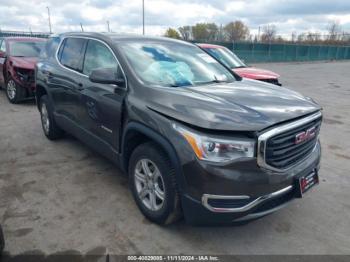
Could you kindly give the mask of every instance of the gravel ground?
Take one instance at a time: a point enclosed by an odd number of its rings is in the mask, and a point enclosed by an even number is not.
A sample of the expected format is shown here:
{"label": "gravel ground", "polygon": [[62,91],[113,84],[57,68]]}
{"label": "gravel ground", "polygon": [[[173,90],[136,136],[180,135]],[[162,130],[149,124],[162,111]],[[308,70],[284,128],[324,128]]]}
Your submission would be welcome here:
{"label": "gravel ground", "polygon": [[0,222],[3,226],[6,240],[6,251],[12,254],[17,254],[31,250],[38,250],[48,254],[72,249],[81,252],[124,254],[320,254],[350,254],[350,174],[350,62],[332,62],[328,63],[274,64],[262,64],[256,65],[280,73],[283,84],[312,97],[324,107],[324,120],[321,137],[323,148],[323,157],[320,175],[322,183],[303,199],[294,201],[291,205],[274,214],[243,226],[227,227],[193,227],[186,225],[183,221],[168,227],[160,227],[147,221],[138,210],[128,189],[127,180],[116,167],[72,137],[68,137],[56,142],[47,141],[42,132],[38,112],[33,102],[29,102],[19,105],[10,105],[5,97],[4,91],[0,93]]}

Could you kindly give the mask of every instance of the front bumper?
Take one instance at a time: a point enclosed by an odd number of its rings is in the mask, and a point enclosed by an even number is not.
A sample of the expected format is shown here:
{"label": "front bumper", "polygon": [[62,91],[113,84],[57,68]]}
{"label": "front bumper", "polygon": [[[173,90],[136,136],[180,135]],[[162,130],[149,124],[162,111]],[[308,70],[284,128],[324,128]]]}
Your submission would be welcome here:
{"label": "front bumper", "polygon": [[14,72],[12,72],[11,75],[14,80],[17,84],[18,85],[26,89],[28,93],[28,96],[33,96],[35,89],[35,82],[33,78],[25,75]]}
{"label": "front bumper", "polygon": [[[276,172],[269,170],[265,170],[257,166],[256,159],[247,162],[235,163],[234,166],[227,167],[223,166],[211,166],[201,165],[198,161],[199,167],[194,164],[191,167],[192,173],[185,172],[185,177],[187,173],[187,181],[196,181],[196,186],[190,182],[188,185],[188,192],[182,196],[182,206],[186,221],[190,224],[196,225],[219,224],[234,224],[238,222],[248,221],[262,217],[275,211],[287,205],[289,202],[297,197],[297,188],[294,181],[298,178],[319,170],[321,151],[320,143],[317,143],[313,151],[305,160],[286,172]],[[197,180],[192,180],[195,176]]]}
{"label": "front bumper", "polygon": [[268,197],[262,196],[263,200],[255,205],[255,204],[241,210],[218,212],[210,210],[206,207],[200,202],[187,196],[183,196],[182,203],[184,212],[187,223],[194,225],[203,225],[228,224],[232,225],[243,222],[246,222],[260,218],[276,211],[284,207],[291,201],[296,197],[296,189],[292,186],[283,189],[283,193],[276,194],[272,197]]}

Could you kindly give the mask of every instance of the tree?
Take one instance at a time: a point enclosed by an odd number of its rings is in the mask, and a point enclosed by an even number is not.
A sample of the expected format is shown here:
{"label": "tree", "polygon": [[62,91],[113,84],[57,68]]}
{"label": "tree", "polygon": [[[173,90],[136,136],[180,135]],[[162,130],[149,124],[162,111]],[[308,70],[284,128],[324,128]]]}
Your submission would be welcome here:
{"label": "tree", "polygon": [[299,42],[304,42],[306,38],[306,33],[302,33],[298,35],[297,40]]}
{"label": "tree", "polygon": [[176,29],[170,28],[168,28],[165,33],[164,36],[167,37],[178,39],[181,39],[181,37],[179,33]]}
{"label": "tree", "polygon": [[316,32],[308,32],[306,36],[306,40],[308,43],[312,43],[316,44],[321,42],[321,37],[320,33]]}
{"label": "tree", "polygon": [[218,39],[219,30],[218,26],[214,23],[210,23],[206,24],[206,25],[208,33],[208,39],[205,40],[212,41],[217,41]]}
{"label": "tree", "polygon": [[205,41],[209,40],[210,36],[210,30],[208,29],[208,25],[205,23],[197,23],[196,25],[192,27],[192,32],[194,40],[199,41]]}
{"label": "tree", "polygon": [[271,42],[275,39],[277,30],[275,25],[271,24],[270,24],[263,27],[263,33],[261,38],[263,42]]}
{"label": "tree", "polygon": [[179,33],[180,32],[182,39],[186,40],[187,41],[192,39],[192,27],[190,26],[185,26],[178,28]]}
{"label": "tree", "polygon": [[338,40],[341,30],[341,28],[338,21],[333,21],[329,23],[327,27],[328,33],[328,38],[330,41],[334,41]]}
{"label": "tree", "polygon": [[224,30],[229,41],[233,41],[246,40],[249,35],[249,30],[247,26],[241,21],[238,20],[238,21],[231,22],[226,25],[225,24]]}

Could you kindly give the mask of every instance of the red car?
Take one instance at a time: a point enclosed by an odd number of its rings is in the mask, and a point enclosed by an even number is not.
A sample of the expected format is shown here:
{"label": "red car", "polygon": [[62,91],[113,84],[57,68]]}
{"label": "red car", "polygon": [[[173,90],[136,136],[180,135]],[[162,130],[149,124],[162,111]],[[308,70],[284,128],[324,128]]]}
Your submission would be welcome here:
{"label": "red car", "polygon": [[197,44],[199,47],[228,67],[230,68],[241,77],[253,79],[262,81],[278,85],[282,85],[278,82],[279,75],[271,71],[263,69],[253,67],[249,67],[243,62],[232,52],[224,46],[209,44]]}
{"label": "red car", "polygon": [[17,103],[29,97],[33,97],[35,89],[34,78],[34,69],[41,50],[44,46],[46,40],[38,38],[29,38],[9,37],[7,38],[0,39],[0,85],[6,89],[6,95],[11,103]]}

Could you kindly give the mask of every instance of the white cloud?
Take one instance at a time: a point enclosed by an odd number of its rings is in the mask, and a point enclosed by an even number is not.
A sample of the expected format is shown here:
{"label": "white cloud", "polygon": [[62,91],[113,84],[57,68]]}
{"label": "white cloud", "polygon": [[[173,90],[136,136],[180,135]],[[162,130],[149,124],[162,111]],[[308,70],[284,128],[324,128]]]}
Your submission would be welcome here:
{"label": "white cloud", "polygon": [[[224,24],[237,19],[244,21],[251,28],[251,32],[257,32],[258,28],[270,23],[276,24],[279,34],[290,34],[294,31],[298,32],[309,31],[324,31],[330,20],[335,20],[339,21],[344,30],[350,31],[350,1],[346,0],[293,0],[199,0],[145,0],[146,6],[146,34],[161,35],[167,27],[177,27],[188,24],[192,25],[198,22],[215,22],[219,24]],[[0,29],[5,30],[19,30],[48,31],[47,12],[46,6],[50,6],[52,23],[54,32],[79,31],[81,22],[83,24],[85,31],[107,31],[106,21],[110,22],[111,29],[116,32],[123,32],[142,33],[142,0],[85,0],[81,1],[71,0],[63,0],[59,1],[53,0],[0,0],[1,13],[0,18]]]}

